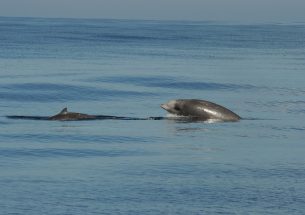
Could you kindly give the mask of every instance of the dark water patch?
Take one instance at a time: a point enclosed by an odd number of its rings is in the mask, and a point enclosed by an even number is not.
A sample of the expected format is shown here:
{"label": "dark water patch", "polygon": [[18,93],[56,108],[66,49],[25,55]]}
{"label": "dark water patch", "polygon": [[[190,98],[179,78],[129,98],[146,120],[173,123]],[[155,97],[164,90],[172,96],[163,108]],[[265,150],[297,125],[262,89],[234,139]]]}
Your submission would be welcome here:
{"label": "dark water patch", "polygon": [[137,86],[153,87],[164,88],[176,89],[197,90],[229,90],[233,91],[238,90],[250,90],[260,88],[253,85],[244,84],[244,85],[240,84],[222,83],[209,82],[191,81],[182,81],[179,79],[171,77],[155,76],[146,77],[123,76],[118,77],[113,75],[112,77],[108,77],[98,78],[92,79],[92,81],[109,83],[120,83],[129,84]]}
{"label": "dark water patch", "polygon": [[80,158],[84,157],[115,157],[132,156],[136,156],[149,155],[145,152],[141,151],[115,150],[109,150],[87,149],[59,149],[49,148],[45,148],[43,149],[1,149],[0,152],[0,156],[3,157],[15,158],[18,157],[38,157],[43,158],[72,157]]}
{"label": "dark water patch", "polygon": [[156,95],[155,93],[138,91],[129,91],[115,90],[99,88],[84,86],[79,86],[63,84],[37,83],[25,83],[23,84],[8,84],[0,86],[0,100],[6,101],[37,102],[67,101],[83,100],[87,101],[96,100],[106,100],[104,99],[113,100],[111,99],[122,97],[122,98],[154,96]]}

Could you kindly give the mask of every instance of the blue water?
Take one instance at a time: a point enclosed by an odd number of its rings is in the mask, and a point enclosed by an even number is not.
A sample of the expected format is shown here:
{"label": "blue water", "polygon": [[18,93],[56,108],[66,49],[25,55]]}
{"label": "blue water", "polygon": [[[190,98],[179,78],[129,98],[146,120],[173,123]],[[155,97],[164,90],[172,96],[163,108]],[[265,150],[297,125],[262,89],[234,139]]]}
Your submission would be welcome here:
{"label": "blue water", "polygon": [[[1,17],[0,23],[0,214],[40,215],[45,214],[59,215],[108,214],[179,214],[184,215],[219,214],[304,214],[305,202],[305,24],[260,24],[255,25],[209,22],[187,22],[56,19],[7,18]],[[160,108],[160,104],[175,98],[198,98],[212,101],[227,107],[246,119],[236,123],[186,123],[169,120],[126,121],[113,120],[63,122],[7,119],[5,115],[54,115],[66,106],[71,111],[86,113],[135,117],[166,116],[165,111]]]}

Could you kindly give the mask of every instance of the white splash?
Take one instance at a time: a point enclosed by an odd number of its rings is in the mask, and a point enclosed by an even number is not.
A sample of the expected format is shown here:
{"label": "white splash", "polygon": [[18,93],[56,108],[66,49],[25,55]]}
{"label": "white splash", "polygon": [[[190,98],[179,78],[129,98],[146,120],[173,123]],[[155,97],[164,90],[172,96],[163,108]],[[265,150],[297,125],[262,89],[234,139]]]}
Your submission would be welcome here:
{"label": "white splash", "polygon": [[185,116],[183,116],[171,113],[167,113],[166,117],[169,118],[185,118]]}
{"label": "white splash", "polygon": [[212,123],[222,122],[221,121],[223,120],[217,119],[209,119],[204,122],[209,124]]}

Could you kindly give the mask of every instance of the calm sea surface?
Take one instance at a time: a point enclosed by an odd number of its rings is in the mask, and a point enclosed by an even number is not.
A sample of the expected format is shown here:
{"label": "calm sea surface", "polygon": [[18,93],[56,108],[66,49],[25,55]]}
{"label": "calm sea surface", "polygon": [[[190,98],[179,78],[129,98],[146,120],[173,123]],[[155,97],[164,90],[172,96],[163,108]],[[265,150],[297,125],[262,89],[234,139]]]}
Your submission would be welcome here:
{"label": "calm sea surface", "polygon": [[[42,215],[142,214],[202,215],[207,214],[304,214],[305,208],[305,24],[290,24],[240,25],[232,23],[101,20],[6,18],[1,17],[0,25],[0,214]],[[126,121],[114,120],[62,122],[6,119],[5,115],[54,115],[65,107],[75,112],[136,117],[165,116],[165,111],[160,108],[160,104],[174,98],[196,98],[208,100],[224,105],[246,119],[236,123],[186,123],[169,120]]]}

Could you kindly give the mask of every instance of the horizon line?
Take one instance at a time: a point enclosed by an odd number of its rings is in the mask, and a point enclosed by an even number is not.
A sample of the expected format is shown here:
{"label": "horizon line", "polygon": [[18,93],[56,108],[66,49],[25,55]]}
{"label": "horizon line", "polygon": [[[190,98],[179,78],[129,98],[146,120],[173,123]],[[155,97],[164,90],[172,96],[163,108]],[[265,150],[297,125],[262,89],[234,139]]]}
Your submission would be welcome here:
{"label": "horizon line", "polygon": [[0,18],[4,18],[35,19],[60,19],[65,20],[63,19],[70,20],[98,20],[119,21],[133,21],[154,22],[173,22],[177,23],[181,22],[188,23],[186,22],[193,23],[203,23],[220,24],[224,24],[231,25],[229,24],[252,25],[305,25],[305,22],[297,21],[289,22],[285,22],[265,21],[267,22],[259,21],[236,21],[214,20],[210,20],[184,19],[178,20],[180,19],[149,19],[127,18],[117,18],[95,17],[54,17],[30,16],[1,16],[0,14]]}

